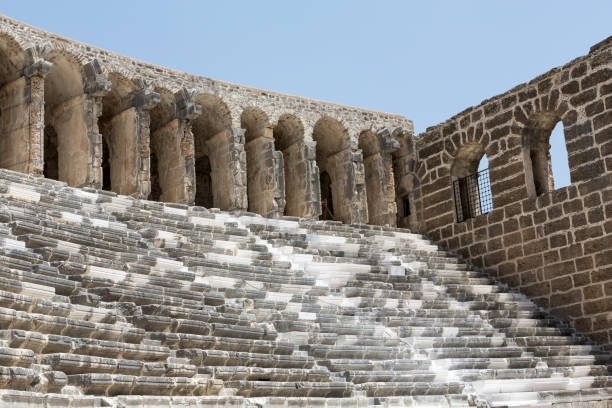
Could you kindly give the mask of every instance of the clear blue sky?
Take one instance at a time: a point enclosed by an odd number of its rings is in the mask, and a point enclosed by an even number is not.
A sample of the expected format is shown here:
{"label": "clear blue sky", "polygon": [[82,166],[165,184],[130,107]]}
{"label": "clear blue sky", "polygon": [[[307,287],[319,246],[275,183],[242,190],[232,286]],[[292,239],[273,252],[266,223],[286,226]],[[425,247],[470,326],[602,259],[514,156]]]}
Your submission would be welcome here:
{"label": "clear blue sky", "polygon": [[52,32],[149,62],[204,76],[265,89],[366,108],[402,114],[413,121],[417,133],[446,119],[464,109],[588,52],[589,47],[612,34],[612,1],[519,0],[509,1],[415,1],[309,0],[191,1],[167,0],[163,1],[107,0],[103,2],[49,0],[43,1],[3,1],[0,13]]}

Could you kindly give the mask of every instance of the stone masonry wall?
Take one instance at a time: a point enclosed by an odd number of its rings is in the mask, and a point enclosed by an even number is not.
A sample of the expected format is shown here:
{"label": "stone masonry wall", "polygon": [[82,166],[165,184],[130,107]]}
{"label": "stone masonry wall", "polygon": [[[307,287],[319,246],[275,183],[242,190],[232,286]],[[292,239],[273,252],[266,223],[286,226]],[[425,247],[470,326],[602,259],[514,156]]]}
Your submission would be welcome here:
{"label": "stone masonry wall", "polygon": [[[416,170],[420,187],[422,211],[422,231],[440,244],[486,269],[497,278],[524,293],[557,317],[571,322],[577,329],[603,344],[612,345],[612,185],[612,37],[590,48],[590,53],[462,112],[445,122],[429,129],[417,138]],[[457,223],[452,187],[453,174],[477,166],[483,152],[488,156],[493,211]],[[548,137],[558,121],[563,123],[572,185],[556,190],[549,188]],[[544,179],[538,181],[538,172],[544,172]]]}

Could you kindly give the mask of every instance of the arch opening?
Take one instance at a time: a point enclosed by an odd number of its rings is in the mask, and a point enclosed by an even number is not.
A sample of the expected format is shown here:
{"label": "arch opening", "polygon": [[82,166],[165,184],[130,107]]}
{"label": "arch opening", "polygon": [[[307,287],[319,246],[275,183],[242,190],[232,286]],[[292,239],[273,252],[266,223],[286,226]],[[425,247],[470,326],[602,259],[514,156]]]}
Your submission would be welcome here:
{"label": "arch opening", "polygon": [[154,91],[160,94],[160,101],[150,112],[150,177],[151,191],[149,195],[150,200],[174,202],[178,195],[177,190],[183,185],[180,171],[181,159],[179,127],[179,122],[176,116],[176,105],[174,96],[169,90],[157,87]]}
{"label": "arch opening", "polygon": [[6,34],[0,34],[0,167],[12,170],[27,172],[29,165],[29,144],[24,135],[29,135],[29,116],[30,98],[32,90],[28,88],[28,81],[22,74],[26,59],[26,54],[15,40]]}
{"label": "arch opening", "polygon": [[[201,114],[192,121],[192,127],[194,139],[194,159],[196,163],[196,169],[195,174],[196,184],[195,205],[207,207],[215,207],[225,210],[233,209],[231,185],[233,185],[231,145],[233,141],[231,112],[225,103],[219,98],[210,94],[203,94],[196,97],[196,103],[201,106]],[[209,190],[198,193],[198,186]],[[206,164],[207,160],[209,165],[207,170]]]}
{"label": "arch opening", "polygon": [[[45,126],[53,128],[56,135],[57,145],[57,172],[56,179],[67,183],[71,186],[82,186],[87,184],[88,178],[89,156],[89,140],[87,135],[86,114],[86,99],[80,64],[69,55],[61,54],[54,54],[48,59],[54,64],[44,82],[45,106]],[[43,150],[48,150],[46,145]],[[52,144],[48,147],[53,149]]]}
{"label": "arch opening", "polygon": [[109,73],[109,79],[112,85],[111,89],[102,99],[102,113],[98,121],[98,125],[102,138],[102,170],[103,176],[102,185],[105,190],[111,190],[119,194],[131,194],[136,193],[138,172],[138,151],[137,144],[138,122],[136,109],[128,101],[130,95],[138,89],[135,83],[117,73]]}
{"label": "arch opening", "polygon": [[[316,143],[316,161],[321,175],[326,174],[325,179],[320,178],[320,186],[322,206],[324,198],[333,201],[333,210],[331,214],[333,218],[344,222],[350,218],[350,209],[351,203],[349,198],[352,192],[352,185],[348,177],[350,169],[348,167],[353,165],[350,159],[350,144],[348,132],[340,122],[329,117],[325,117],[316,122],[313,132],[313,138]],[[328,197],[324,197],[324,191],[329,185]],[[325,216],[322,209],[321,220]]]}
{"label": "arch opening", "polygon": [[569,165],[562,121],[556,113],[546,112],[540,112],[532,117],[524,130],[522,140],[527,190],[529,197],[534,197],[551,192],[558,188],[570,185]]}
{"label": "arch opening", "polygon": [[485,155],[484,147],[476,143],[470,143],[461,146],[457,152],[451,166],[451,177],[453,181],[453,189],[455,200],[455,205],[457,222],[461,222],[466,220],[488,212],[492,210],[492,204],[490,192],[490,185],[487,168],[479,172],[480,166],[488,166],[488,161]]}
{"label": "arch opening", "polygon": [[304,128],[302,123],[296,116],[289,114],[283,114],[279,118],[277,123],[273,130],[273,137],[275,150],[280,151],[283,156],[284,167],[285,195],[285,202],[284,215],[293,216],[302,216],[306,215],[306,199],[309,188],[310,175],[308,174],[309,166],[308,158],[305,153],[304,134]]}
{"label": "arch opening", "polygon": [[409,134],[397,130],[394,134],[394,139],[398,142],[400,147],[391,153],[393,171],[397,212],[396,225],[403,228],[409,228],[413,230],[418,230],[418,215],[417,211],[418,195],[418,179],[415,174],[415,159],[413,141]]}

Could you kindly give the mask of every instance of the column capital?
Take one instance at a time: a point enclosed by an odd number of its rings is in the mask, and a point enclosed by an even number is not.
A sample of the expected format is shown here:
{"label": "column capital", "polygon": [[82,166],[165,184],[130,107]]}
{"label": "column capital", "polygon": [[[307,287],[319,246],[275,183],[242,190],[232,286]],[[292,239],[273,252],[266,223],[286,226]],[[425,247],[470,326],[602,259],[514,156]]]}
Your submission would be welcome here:
{"label": "column capital", "polygon": [[174,94],[175,98],[177,118],[182,119],[194,119],[201,114],[201,106],[195,103],[194,99],[197,95],[197,91],[193,90],[189,92],[186,88],[182,88]]}
{"label": "column capital", "polygon": [[111,90],[111,83],[107,76],[103,73],[100,65],[97,59],[93,59],[88,63],[83,66],[84,90],[88,95],[101,97]]}
{"label": "column capital", "polygon": [[44,77],[52,68],[53,64],[45,59],[51,49],[45,44],[40,44],[26,49],[26,63],[22,73],[29,78],[35,76]]}

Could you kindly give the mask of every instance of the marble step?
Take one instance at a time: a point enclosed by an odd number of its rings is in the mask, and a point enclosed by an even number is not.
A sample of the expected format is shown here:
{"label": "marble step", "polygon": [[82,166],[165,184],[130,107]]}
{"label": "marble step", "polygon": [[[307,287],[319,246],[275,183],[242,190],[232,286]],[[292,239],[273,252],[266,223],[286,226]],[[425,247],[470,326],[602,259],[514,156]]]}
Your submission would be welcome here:
{"label": "marble step", "polygon": [[86,394],[103,395],[111,396],[116,395],[128,395],[132,394],[141,395],[159,395],[163,396],[178,395],[205,395],[218,394],[222,387],[222,382],[219,380],[213,380],[205,378],[139,376],[115,374],[95,373],[68,375],[68,383],[76,387]]}
{"label": "marble step", "polygon": [[272,395],[276,397],[316,397],[335,398],[350,397],[353,391],[353,384],[344,382],[288,382],[266,381],[227,381],[223,386],[237,389],[237,395],[252,397],[259,397]]}
{"label": "marble step", "polygon": [[215,367],[211,368],[212,373],[216,379],[220,379],[226,381],[234,381],[238,380],[257,381],[310,382],[324,382],[329,381],[330,373],[326,368],[303,369],[291,368],[270,368],[252,367],[228,366],[226,367]]}
{"label": "marble step", "polygon": [[0,330],[0,338],[9,347],[27,349],[39,354],[60,353],[69,353],[111,358],[147,361],[166,361],[170,354],[170,349],[166,347],[143,344],[126,343],[120,342],[87,338],[75,338],[67,336],[12,329],[14,330]]}
{"label": "marble step", "polygon": [[612,396],[612,387],[597,387],[599,388],[584,389],[567,391],[566,390],[527,392],[495,393],[484,393],[479,395],[477,400],[488,407],[511,408],[561,407],[589,407],[597,408],[609,406]]}
{"label": "marble step", "polygon": [[276,338],[277,334],[275,330],[269,327],[262,325],[253,326],[236,325],[232,325],[220,323],[208,323],[197,320],[181,319],[177,319],[164,316],[144,315],[131,317],[130,320],[135,327],[141,328],[149,332],[163,332],[208,335],[216,337],[230,337],[248,339],[273,340]]}
{"label": "marble step", "polygon": [[36,359],[39,364],[45,364],[50,366],[55,370],[61,371],[69,375],[93,373],[102,373],[144,376],[188,377],[194,377],[197,372],[196,367],[192,365],[168,362],[145,362],[138,360],[131,360],[66,353],[56,353],[52,354],[43,354]]}
{"label": "marble step", "polygon": [[365,391],[367,396],[371,397],[380,396],[422,395],[438,395],[461,394],[464,388],[464,383],[460,382],[366,382],[358,386],[358,389]]}
{"label": "marble step", "polygon": [[293,353],[295,349],[295,344],[287,341],[279,340],[278,341],[253,339],[210,336],[199,334],[156,332],[147,333],[148,338],[158,341],[163,345],[176,350],[193,348],[200,349],[217,350],[263,354],[269,354],[288,355]]}
{"label": "marble step", "polygon": [[473,381],[471,384],[477,394],[490,394],[509,393],[532,392],[557,391],[559,390],[574,391],[592,388],[606,388],[612,386],[612,377],[604,376],[584,376],[576,378],[570,377],[548,378],[534,378],[527,381],[523,379],[501,379],[483,380]]}
{"label": "marble step", "polygon": [[313,368],[315,361],[313,357],[300,355],[287,355],[267,354],[220,350],[208,350],[199,348],[195,349],[184,348],[176,351],[176,357],[187,359],[191,364],[204,367],[209,366],[241,366],[271,368],[297,368],[308,369]]}
{"label": "marble step", "polygon": [[51,316],[34,313],[29,313],[0,307],[0,330],[16,329],[20,330],[33,331],[50,334],[58,334],[88,338],[94,337],[98,339],[115,341],[119,340],[130,343],[137,343],[141,341],[144,336],[144,330],[131,327],[130,325],[115,323],[116,324],[97,323],[76,319],[72,319],[59,316]]}
{"label": "marble step", "polygon": [[135,290],[129,290],[122,287],[97,287],[88,290],[90,292],[100,296],[102,300],[109,302],[132,302],[138,305],[144,305],[153,304],[173,306],[188,308],[199,309],[203,305],[211,305],[215,306],[225,304],[225,299],[222,293],[210,292],[201,295],[200,301],[173,296],[162,295],[150,292],[146,292]]}
{"label": "marble step", "polygon": [[155,305],[143,305],[141,308],[143,314],[147,315],[162,316],[178,319],[185,319],[194,320],[211,323],[219,323],[237,325],[250,325],[255,323],[255,314],[243,313],[238,314],[230,313],[220,313],[212,306],[202,305],[201,309],[190,309],[173,306]]}
{"label": "marble step", "polygon": [[0,307],[21,311],[43,314],[51,316],[58,316],[85,321],[114,324],[117,320],[117,314],[116,310],[88,306],[71,303],[55,301],[3,291],[0,291]]}

